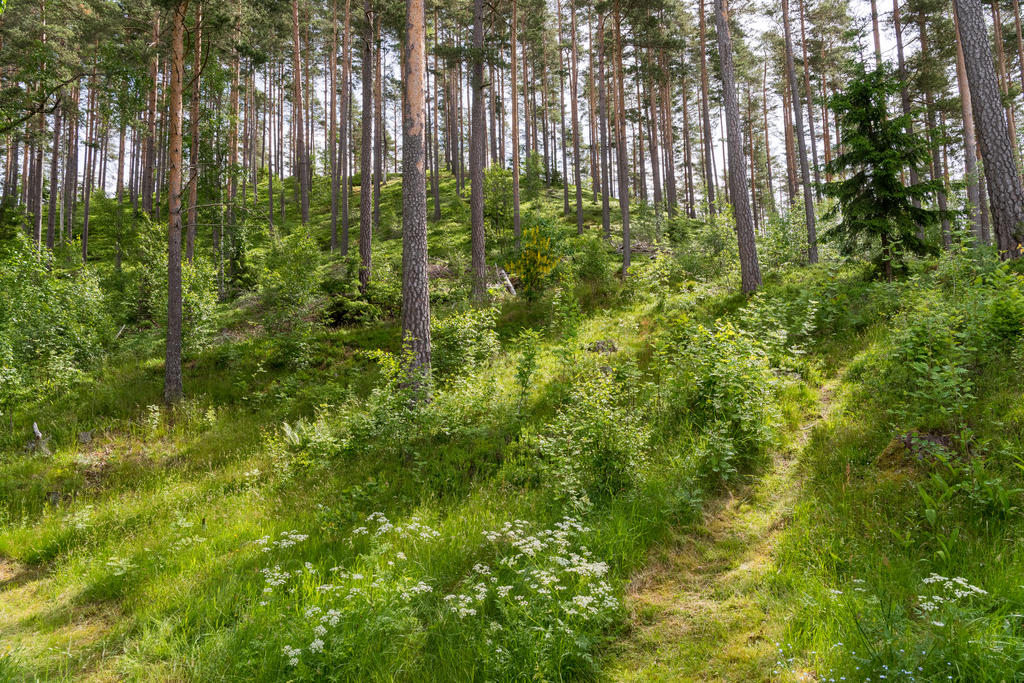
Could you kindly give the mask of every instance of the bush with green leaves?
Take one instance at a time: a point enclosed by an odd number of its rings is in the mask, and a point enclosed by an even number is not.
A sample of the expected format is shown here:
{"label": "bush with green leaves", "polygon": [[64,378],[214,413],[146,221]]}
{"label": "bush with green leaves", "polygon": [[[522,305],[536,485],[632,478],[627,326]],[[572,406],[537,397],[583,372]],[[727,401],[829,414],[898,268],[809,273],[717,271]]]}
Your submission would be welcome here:
{"label": "bush with green leaves", "polygon": [[301,328],[316,327],[322,322],[322,311],[319,306],[322,302],[319,275],[320,251],[315,241],[308,232],[300,230],[292,234],[273,241],[264,258],[259,279],[259,296],[264,313],[261,317],[268,330],[279,333]]}
{"label": "bush with green leaves", "polygon": [[728,322],[718,322],[711,329],[701,325],[694,326],[685,317],[680,319],[660,342],[656,351],[658,368],[662,375],[662,401],[659,409],[662,428],[671,433],[693,434],[696,468],[715,481],[728,480],[735,471],[747,468],[764,458],[768,450],[776,441],[779,418],[774,399],[775,379],[771,371],[767,350],[751,334]]}
{"label": "bush with green leaves", "polygon": [[[150,220],[144,213],[137,218],[136,229],[124,242],[124,256],[121,270],[112,274],[107,284],[117,320],[128,324],[147,324],[162,328],[166,326],[167,312],[167,251],[166,228]],[[187,351],[197,351],[208,344],[213,325],[213,317],[216,307],[216,275],[210,262],[198,255],[191,261],[182,261],[183,343]]]}
{"label": "bush with green leaves", "polygon": [[523,198],[527,201],[532,201],[538,198],[544,181],[543,176],[543,168],[542,159],[539,153],[535,151],[529,154],[525,161],[525,172],[522,180]]}
{"label": "bush with green leaves", "polygon": [[554,488],[554,494],[582,512],[593,504],[606,502],[614,496],[628,493],[639,480],[648,438],[648,433],[637,412],[621,404],[623,388],[609,375],[598,369],[584,371],[574,383],[568,399],[550,424],[541,439],[542,448],[549,461],[551,469],[550,485]]}
{"label": "bush with green leaves", "polygon": [[975,401],[975,384],[980,371],[1012,348],[1024,334],[1024,278],[992,255],[978,260],[968,252],[943,256],[936,271],[915,276],[905,289],[905,296],[910,298],[901,314],[895,318],[890,343],[865,357],[853,367],[856,375],[862,376],[866,392],[886,410],[899,429],[919,429],[955,432],[962,426],[968,411]]}
{"label": "bush with green leaves", "polygon": [[454,313],[443,318],[433,317],[431,325],[432,357],[432,367],[437,377],[450,377],[463,372],[468,372],[494,358],[500,350],[500,344],[495,329],[498,311],[495,307],[476,308]]}
{"label": "bush with green leaves", "polygon": [[55,357],[78,368],[89,368],[100,356],[115,334],[107,300],[96,277],[88,267],[69,272],[55,269],[52,256],[38,252],[21,231],[0,239],[0,324],[0,360],[13,366],[7,381],[13,388],[16,375],[24,377],[27,371],[44,367]]}

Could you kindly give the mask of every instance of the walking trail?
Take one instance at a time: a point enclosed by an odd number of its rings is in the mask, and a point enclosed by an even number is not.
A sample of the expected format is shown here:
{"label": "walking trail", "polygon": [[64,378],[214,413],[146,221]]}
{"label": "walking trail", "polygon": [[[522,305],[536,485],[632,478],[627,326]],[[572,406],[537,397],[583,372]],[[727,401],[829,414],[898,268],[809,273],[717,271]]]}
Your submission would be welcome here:
{"label": "walking trail", "polygon": [[[607,653],[606,678],[618,681],[778,681],[772,674],[785,624],[783,616],[773,612],[762,579],[775,571],[773,551],[800,494],[801,482],[797,462],[815,426],[829,415],[835,386],[835,379],[819,389],[818,404],[786,448],[775,453],[764,475],[737,491],[730,492],[706,506],[703,523],[683,529],[651,557],[647,567],[633,578],[627,592],[627,605],[631,613],[629,634]],[[795,680],[816,680],[812,673],[796,673]]]}

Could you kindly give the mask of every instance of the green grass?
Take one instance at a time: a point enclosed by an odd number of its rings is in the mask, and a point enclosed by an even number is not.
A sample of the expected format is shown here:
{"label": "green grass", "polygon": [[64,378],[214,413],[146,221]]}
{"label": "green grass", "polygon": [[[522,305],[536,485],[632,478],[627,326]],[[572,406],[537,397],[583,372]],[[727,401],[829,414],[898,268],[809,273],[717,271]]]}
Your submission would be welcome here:
{"label": "green grass", "polygon": [[[638,259],[630,281],[617,279],[613,254],[586,255],[554,187],[525,209],[541,218],[563,263],[597,271],[566,286],[581,311],[575,334],[550,291],[534,302],[498,297],[495,357],[438,380],[429,406],[415,404],[365,352],[400,350],[400,331],[393,317],[353,327],[300,326],[277,334],[263,329],[262,298],[251,293],[214,309],[210,343],[185,359],[186,402],[172,412],[160,407],[163,371],[160,329],[138,324],[117,340],[101,361],[73,382],[40,392],[17,407],[0,468],[0,680],[473,680],[628,678],[753,680],[787,676],[923,667],[916,680],[1014,680],[1023,648],[1020,628],[1019,473],[1013,464],[1024,433],[1019,350],[1011,345],[993,362],[966,362],[976,400],[955,414],[936,404],[931,429],[969,428],[971,449],[986,453],[1009,506],[995,519],[983,502],[992,491],[960,487],[931,523],[918,486],[936,494],[927,470],[879,467],[876,457],[896,434],[887,399],[869,380],[897,371],[878,358],[917,320],[910,312],[926,290],[943,302],[958,300],[933,263],[910,285],[870,283],[858,264],[770,269],[764,295],[745,300],[714,228],[695,230],[678,251],[707,255],[707,269],[695,269],[687,258]],[[430,262],[447,265],[453,276],[432,281],[438,318],[463,309],[468,291],[468,205],[444,179],[444,219],[429,226]],[[400,182],[383,187],[381,225],[373,240],[378,303],[390,300],[400,266]],[[985,588],[941,628],[915,611],[922,580],[933,571]],[[328,245],[326,186],[318,182],[309,229],[322,249]],[[522,330],[538,330],[537,362],[521,401]],[[34,420],[50,438],[51,455],[28,454],[22,448]],[[110,235],[101,220],[93,228],[98,270],[109,268]],[[490,235],[488,262],[502,264],[510,249],[509,234]],[[317,276],[346,278],[343,260],[324,252]],[[629,480],[607,489],[607,474],[625,461]],[[271,237],[258,234],[250,249],[260,264]],[[795,664],[778,675],[776,641]],[[832,406],[812,432],[819,398]],[[580,393],[581,387],[607,387],[609,398]],[[599,223],[599,207],[587,202],[587,223]],[[611,340],[610,353],[587,348]]]}

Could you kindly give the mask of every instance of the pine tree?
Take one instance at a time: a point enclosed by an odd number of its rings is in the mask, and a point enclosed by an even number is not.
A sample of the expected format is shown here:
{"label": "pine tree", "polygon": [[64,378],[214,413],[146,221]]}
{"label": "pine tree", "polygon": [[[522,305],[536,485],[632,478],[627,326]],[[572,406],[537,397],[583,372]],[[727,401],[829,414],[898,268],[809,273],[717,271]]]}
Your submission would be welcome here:
{"label": "pine tree", "polygon": [[906,253],[925,254],[934,249],[920,237],[926,228],[936,224],[943,215],[940,211],[920,207],[921,201],[930,198],[940,190],[942,184],[935,180],[905,185],[901,178],[902,172],[913,167],[920,168],[931,160],[928,145],[921,136],[906,131],[905,114],[893,119],[888,112],[890,98],[901,90],[902,83],[892,75],[887,66],[883,65],[868,73],[860,65],[844,91],[831,99],[830,106],[839,118],[842,150],[829,165],[829,172],[846,178],[825,184],[825,194],[838,201],[827,217],[839,219],[834,227],[825,233],[824,239],[837,242],[845,254],[871,253],[888,280],[892,280],[897,266],[901,264]]}

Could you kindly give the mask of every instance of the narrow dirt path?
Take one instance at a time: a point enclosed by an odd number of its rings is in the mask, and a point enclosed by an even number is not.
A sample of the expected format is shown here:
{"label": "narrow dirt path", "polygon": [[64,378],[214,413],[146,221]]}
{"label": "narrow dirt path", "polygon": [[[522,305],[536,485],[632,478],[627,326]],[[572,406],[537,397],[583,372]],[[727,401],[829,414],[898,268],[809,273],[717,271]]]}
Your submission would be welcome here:
{"label": "narrow dirt path", "polygon": [[777,656],[777,644],[784,626],[780,618],[767,612],[762,578],[774,569],[773,550],[800,492],[801,484],[796,465],[815,425],[829,414],[836,381],[831,381],[819,389],[818,403],[785,450],[775,453],[767,471],[758,480],[740,490],[719,498],[707,506],[702,525],[681,530],[677,538],[653,555],[647,568],[633,578],[626,597],[631,614],[631,632],[609,652],[605,678],[622,681],[770,681]]}

